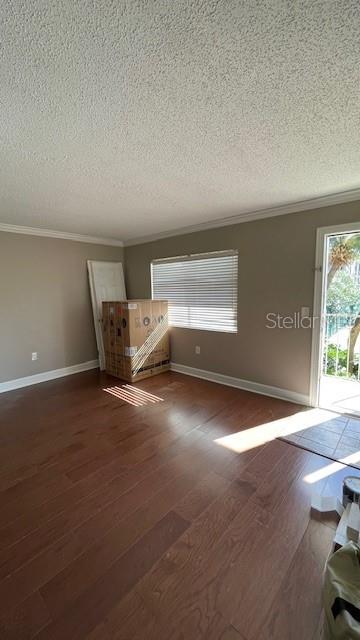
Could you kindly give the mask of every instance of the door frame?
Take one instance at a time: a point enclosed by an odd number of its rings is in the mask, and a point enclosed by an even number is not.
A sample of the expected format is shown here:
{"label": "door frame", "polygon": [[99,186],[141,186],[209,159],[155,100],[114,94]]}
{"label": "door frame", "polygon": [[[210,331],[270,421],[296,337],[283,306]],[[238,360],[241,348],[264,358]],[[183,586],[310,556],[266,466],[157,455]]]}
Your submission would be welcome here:
{"label": "door frame", "polygon": [[319,397],[323,347],[324,337],[324,325],[323,321],[325,296],[323,296],[326,279],[326,270],[324,267],[324,260],[326,249],[327,239],[333,235],[339,235],[351,232],[360,232],[360,222],[347,223],[326,227],[319,227],[316,234],[315,273],[314,287],[313,318],[311,357],[310,386],[310,392],[309,396],[310,406],[319,407]]}

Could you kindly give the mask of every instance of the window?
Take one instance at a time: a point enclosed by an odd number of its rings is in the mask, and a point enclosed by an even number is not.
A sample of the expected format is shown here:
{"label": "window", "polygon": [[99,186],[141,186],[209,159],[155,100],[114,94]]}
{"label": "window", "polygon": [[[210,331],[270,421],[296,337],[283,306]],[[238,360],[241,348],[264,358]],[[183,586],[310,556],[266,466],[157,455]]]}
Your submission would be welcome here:
{"label": "window", "polygon": [[167,259],[154,260],[151,265],[152,291],[152,298],[168,300],[169,304],[169,324],[173,326],[225,332],[237,332],[237,305],[238,255],[237,251],[222,251],[206,254],[200,254]]}

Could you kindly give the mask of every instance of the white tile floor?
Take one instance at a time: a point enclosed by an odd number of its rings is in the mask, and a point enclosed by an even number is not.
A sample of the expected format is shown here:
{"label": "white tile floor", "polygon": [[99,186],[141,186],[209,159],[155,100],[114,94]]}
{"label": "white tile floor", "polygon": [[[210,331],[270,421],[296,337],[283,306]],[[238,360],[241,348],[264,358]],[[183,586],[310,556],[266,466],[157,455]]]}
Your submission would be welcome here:
{"label": "white tile floor", "polygon": [[345,463],[360,469],[360,419],[354,418],[344,414],[335,413],[328,411],[325,419],[315,426],[310,426],[295,433],[283,436],[283,439],[287,441],[319,454],[329,457],[331,459]]}
{"label": "white tile floor", "polygon": [[341,378],[330,376],[322,376],[320,383],[320,400],[319,405],[333,410],[339,412],[354,413],[360,417],[360,382],[353,380],[348,380]]}

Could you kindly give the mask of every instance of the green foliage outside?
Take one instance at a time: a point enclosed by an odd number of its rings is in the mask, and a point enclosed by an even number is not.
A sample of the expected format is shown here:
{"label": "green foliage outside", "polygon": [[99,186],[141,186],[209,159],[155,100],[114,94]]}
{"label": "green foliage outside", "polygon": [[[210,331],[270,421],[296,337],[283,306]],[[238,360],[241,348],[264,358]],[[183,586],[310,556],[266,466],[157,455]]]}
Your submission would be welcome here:
{"label": "green foliage outside", "polygon": [[360,313],[360,288],[359,286],[347,270],[341,270],[336,275],[327,292],[327,303],[326,308],[328,314],[347,314],[355,316]]}
{"label": "green foliage outside", "polygon": [[350,332],[354,324],[356,317],[360,315],[360,286],[354,277],[350,274],[349,265],[337,270],[332,279],[327,291],[326,310],[327,314],[342,314],[331,317],[327,316],[327,330],[328,340],[327,353],[324,357],[324,372],[328,375],[336,375],[342,377],[350,377],[357,379],[359,364],[357,354],[351,356],[353,362],[350,375],[348,370],[349,360],[348,349],[341,348],[337,349],[335,342],[331,342],[331,337],[335,335],[338,331],[347,327]]}
{"label": "green foliage outside", "polygon": [[[324,362],[324,370],[326,366],[325,374],[330,375],[335,375],[343,377],[348,377],[347,369],[347,365],[348,349],[339,349],[337,355],[337,345],[329,343],[327,349],[327,361]],[[338,362],[336,368],[336,360],[338,356]]]}

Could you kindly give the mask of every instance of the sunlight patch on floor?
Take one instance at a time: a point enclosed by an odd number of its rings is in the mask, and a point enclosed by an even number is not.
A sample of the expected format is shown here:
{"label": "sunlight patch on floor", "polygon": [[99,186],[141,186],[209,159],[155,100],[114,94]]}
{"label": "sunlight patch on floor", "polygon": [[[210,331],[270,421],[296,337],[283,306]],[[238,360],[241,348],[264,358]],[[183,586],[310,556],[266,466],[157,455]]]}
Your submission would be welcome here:
{"label": "sunlight patch on floor", "polygon": [[240,453],[265,444],[279,437],[283,437],[315,426],[319,426],[330,419],[335,419],[341,415],[321,409],[308,409],[310,410],[300,411],[290,416],[277,420],[265,423],[252,428],[242,430],[242,431],[215,439],[216,443],[235,452]]}
{"label": "sunlight patch on floor", "polygon": [[[356,464],[360,462],[360,449],[359,451],[339,459],[337,462],[331,463],[316,471],[304,476],[303,480],[308,483],[311,484],[315,483],[319,481],[334,474],[340,470],[346,465],[351,465]],[[355,468],[353,471],[349,470],[349,475],[357,475]]]}
{"label": "sunlight patch on floor", "polygon": [[163,398],[149,393],[141,389],[128,384],[120,386],[114,386],[102,389],[104,391],[120,399],[133,406],[140,407],[145,405],[163,402]]}

